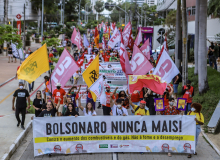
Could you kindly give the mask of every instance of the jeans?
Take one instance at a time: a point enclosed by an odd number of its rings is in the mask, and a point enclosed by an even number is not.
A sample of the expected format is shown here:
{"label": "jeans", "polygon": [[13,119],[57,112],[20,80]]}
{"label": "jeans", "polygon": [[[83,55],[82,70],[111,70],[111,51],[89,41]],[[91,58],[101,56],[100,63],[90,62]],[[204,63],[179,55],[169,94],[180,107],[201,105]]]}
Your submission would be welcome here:
{"label": "jeans", "polygon": [[[15,115],[18,122],[19,124],[21,121],[21,125],[24,125],[25,120],[26,108],[27,107],[16,107]],[[19,113],[23,114],[22,115],[22,121],[20,120]]]}
{"label": "jeans", "polygon": [[180,84],[173,84],[174,92],[174,93],[178,93],[178,85]]}
{"label": "jeans", "polygon": [[187,115],[188,112],[191,111],[191,104],[193,103],[187,103],[185,111],[185,115]]}
{"label": "jeans", "polygon": [[200,125],[196,125],[196,143],[195,141],[197,147],[199,135],[201,131],[201,129]]}
{"label": "jeans", "polygon": [[[140,102],[131,102],[135,105],[138,105],[139,107]],[[134,115],[136,113],[132,113],[132,109],[134,112],[134,108],[133,110],[132,106],[130,106],[131,111],[131,115]]]}
{"label": "jeans", "polygon": [[209,64],[211,68],[214,62],[214,67],[217,71],[217,65],[216,60],[217,58],[213,55],[211,56],[209,56]]}
{"label": "jeans", "polygon": [[33,91],[34,85],[34,81],[30,84],[29,82],[29,91],[30,93],[32,89]]}

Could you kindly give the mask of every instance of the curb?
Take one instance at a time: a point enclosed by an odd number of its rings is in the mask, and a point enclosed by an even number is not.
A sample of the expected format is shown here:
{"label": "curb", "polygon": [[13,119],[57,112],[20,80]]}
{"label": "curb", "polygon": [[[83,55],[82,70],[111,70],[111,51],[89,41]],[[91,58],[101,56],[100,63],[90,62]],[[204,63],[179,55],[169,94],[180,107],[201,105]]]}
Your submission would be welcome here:
{"label": "curb", "polygon": [[0,159],[3,160],[9,160],[15,151],[21,143],[24,138],[31,129],[32,127],[32,121],[30,121],[26,126],[26,130],[25,130],[22,132],[20,134],[14,142],[10,147],[9,152],[4,154],[2,158]]}
{"label": "curb", "polygon": [[6,84],[14,79],[15,79],[16,76],[13,77],[4,82],[0,84],[0,87],[4,86]]}
{"label": "curb", "polygon": [[203,129],[201,129],[201,132],[202,134],[210,144],[214,149],[217,153],[219,155],[220,155],[220,151],[218,149],[212,142],[205,133]]}

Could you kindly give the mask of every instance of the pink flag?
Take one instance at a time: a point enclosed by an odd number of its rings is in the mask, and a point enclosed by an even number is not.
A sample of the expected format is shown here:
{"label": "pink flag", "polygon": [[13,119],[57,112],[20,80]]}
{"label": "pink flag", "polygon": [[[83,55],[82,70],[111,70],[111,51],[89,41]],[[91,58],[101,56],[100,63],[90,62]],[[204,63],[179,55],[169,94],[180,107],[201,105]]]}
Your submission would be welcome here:
{"label": "pink flag", "polygon": [[123,33],[122,34],[124,42],[124,44],[127,48],[128,45],[130,34],[132,27],[130,22],[129,22],[124,29]]}
{"label": "pink flag", "polygon": [[80,33],[79,35],[77,31],[76,30],[76,29],[75,27],[71,37],[71,42],[76,45],[77,45],[77,46],[80,51],[80,42],[81,44],[80,39]]}
{"label": "pink flag", "polygon": [[[55,88],[56,90],[56,86],[55,86],[58,82],[61,83],[61,87],[64,87],[67,82],[76,71],[80,69],[79,68],[75,61],[70,54],[66,49],[64,49],[54,70],[51,76],[52,88],[52,92],[53,92]],[[48,88],[50,88],[49,86]]]}
{"label": "pink flag", "polygon": [[121,39],[120,54],[120,61],[122,69],[122,70],[126,75],[127,78],[127,75],[132,75],[133,73],[131,70],[131,66],[129,62],[128,55],[125,47],[124,45],[123,38],[121,35]]}
{"label": "pink flag", "polygon": [[143,54],[137,46],[138,45],[134,44],[133,53],[131,61],[131,69],[134,75],[146,75],[153,67],[146,57]]}
{"label": "pink flag", "polygon": [[151,49],[149,44],[149,40],[148,38],[146,42],[145,40],[145,42],[141,47],[140,49],[145,56],[146,56],[149,61],[150,59],[150,49]]}
{"label": "pink flag", "polygon": [[142,41],[142,39],[141,28],[139,28],[139,31],[135,41],[135,43],[138,47]]}
{"label": "pink flag", "polygon": [[117,28],[115,28],[115,29],[112,36],[111,37],[111,38],[108,43],[108,47],[109,46],[112,48],[114,48],[117,43],[120,42],[121,38],[121,34],[119,32]]}

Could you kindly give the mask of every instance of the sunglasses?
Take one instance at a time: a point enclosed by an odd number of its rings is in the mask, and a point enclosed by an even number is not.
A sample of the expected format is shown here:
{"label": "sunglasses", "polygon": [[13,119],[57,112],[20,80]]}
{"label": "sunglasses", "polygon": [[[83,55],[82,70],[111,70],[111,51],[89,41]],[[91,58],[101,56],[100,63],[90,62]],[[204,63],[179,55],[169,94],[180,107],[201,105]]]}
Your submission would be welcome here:
{"label": "sunglasses", "polygon": [[42,94],[40,92],[36,94]]}

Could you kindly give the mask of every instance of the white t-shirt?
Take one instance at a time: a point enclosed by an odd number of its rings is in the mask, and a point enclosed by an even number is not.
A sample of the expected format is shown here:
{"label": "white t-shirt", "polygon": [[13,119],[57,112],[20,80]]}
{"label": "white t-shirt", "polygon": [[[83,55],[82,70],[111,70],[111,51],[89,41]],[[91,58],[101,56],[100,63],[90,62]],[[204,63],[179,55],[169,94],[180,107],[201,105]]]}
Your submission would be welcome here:
{"label": "white t-shirt", "polygon": [[93,113],[90,111],[89,110],[87,115],[86,110],[86,108],[83,109],[84,116],[92,116],[94,113],[96,116],[96,111],[93,111]]}
{"label": "white t-shirt", "polygon": [[65,47],[67,42],[65,41],[63,41],[63,47]]}
{"label": "white t-shirt", "polygon": [[114,104],[112,108],[111,107],[113,116],[123,116],[124,113],[128,116],[127,108],[126,110],[123,106],[121,109],[118,109],[116,105]]}

